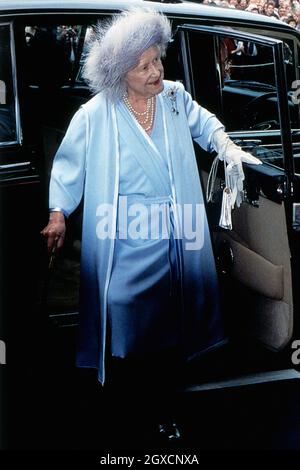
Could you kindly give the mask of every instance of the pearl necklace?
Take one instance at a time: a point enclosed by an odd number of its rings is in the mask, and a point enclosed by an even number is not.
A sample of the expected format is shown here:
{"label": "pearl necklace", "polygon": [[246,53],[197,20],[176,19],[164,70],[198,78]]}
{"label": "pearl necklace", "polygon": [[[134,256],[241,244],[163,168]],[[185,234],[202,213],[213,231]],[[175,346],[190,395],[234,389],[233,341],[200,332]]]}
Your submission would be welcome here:
{"label": "pearl necklace", "polygon": [[[146,111],[142,112],[139,112],[135,110],[129,101],[127,95],[123,95],[123,100],[125,104],[131,113],[142,127],[143,127],[145,131],[149,131],[152,127],[154,118],[154,103],[155,105],[154,97],[148,98],[147,101],[146,107]],[[148,126],[145,127],[145,123],[149,123]],[[142,120],[141,117],[146,117]]]}

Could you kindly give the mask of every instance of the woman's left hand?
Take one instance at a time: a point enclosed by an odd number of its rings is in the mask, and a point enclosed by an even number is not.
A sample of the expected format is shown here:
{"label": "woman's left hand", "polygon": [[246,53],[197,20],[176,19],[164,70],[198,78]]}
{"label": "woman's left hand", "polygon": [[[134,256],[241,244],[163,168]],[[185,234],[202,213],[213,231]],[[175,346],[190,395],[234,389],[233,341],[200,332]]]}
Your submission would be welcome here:
{"label": "woman's left hand", "polygon": [[230,174],[230,172],[234,166],[243,163],[258,165],[262,164],[262,161],[248,153],[244,151],[233,143],[233,145],[229,146],[225,154],[225,160],[228,166],[227,165],[227,170]]}

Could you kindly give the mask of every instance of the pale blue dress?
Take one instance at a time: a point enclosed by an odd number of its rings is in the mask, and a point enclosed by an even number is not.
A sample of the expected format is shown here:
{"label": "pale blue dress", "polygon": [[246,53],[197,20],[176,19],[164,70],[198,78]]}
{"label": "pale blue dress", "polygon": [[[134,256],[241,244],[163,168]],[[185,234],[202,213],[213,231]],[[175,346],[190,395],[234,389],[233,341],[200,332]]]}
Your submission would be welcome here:
{"label": "pale blue dress", "polygon": [[[172,214],[170,212],[171,190],[160,103],[157,99],[156,110],[153,127],[150,137],[161,155],[161,161],[157,155],[162,172],[166,177],[164,194],[158,194],[147,175],[132,154],[134,146],[128,144],[126,140],[120,137],[120,165],[119,196],[127,196],[127,205],[139,203],[149,206],[150,203],[164,205],[167,215],[170,219],[170,239],[141,239],[133,240],[129,238],[124,239],[116,238],[114,260],[108,294],[108,311],[110,330],[110,340],[111,352],[113,356],[122,357],[151,353],[157,351],[159,344],[159,350],[181,346],[182,322],[180,304],[180,266],[178,253],[179,245],[179,240],[175,240],[173,234]],[[118,217],[117,222],[117,233],[127,231]],[[134,119],[125,105],[121,103],[122,111],[128,114],[128,119]]]}

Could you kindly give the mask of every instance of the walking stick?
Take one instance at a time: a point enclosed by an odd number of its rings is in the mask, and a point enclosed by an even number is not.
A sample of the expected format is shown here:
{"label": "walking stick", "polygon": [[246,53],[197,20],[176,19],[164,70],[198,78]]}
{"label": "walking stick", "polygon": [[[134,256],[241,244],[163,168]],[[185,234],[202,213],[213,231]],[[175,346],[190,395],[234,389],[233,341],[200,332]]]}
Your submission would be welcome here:
{"label": "walking stick", "polygon": [[41,296],[40,304],[40,308],[41,312],[45,312],[45,316],[47,319],[47,306],[48,294],[50,282],[54,269],[55,261],[57,253],[57,244],[58,240],[56,238],[53,245],[53,246],[49,255],[49,259],[43,281]]}

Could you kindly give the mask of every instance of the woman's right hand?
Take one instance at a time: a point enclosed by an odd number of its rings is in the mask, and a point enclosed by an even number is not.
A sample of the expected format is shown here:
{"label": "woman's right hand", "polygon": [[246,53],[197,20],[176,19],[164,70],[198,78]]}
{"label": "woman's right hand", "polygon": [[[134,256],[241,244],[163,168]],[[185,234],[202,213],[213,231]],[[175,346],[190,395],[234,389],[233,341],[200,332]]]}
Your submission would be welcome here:
{"label": "woman's right hand", "polygon": [[49,221],[46,227],[40,232],[47,240],[47,248],[50,253],[53,249],[55,243],[58,249],[62,247],[64,242],[65,235],[66,229],[64,213],[56,211],[54,212],[50,212]]}

